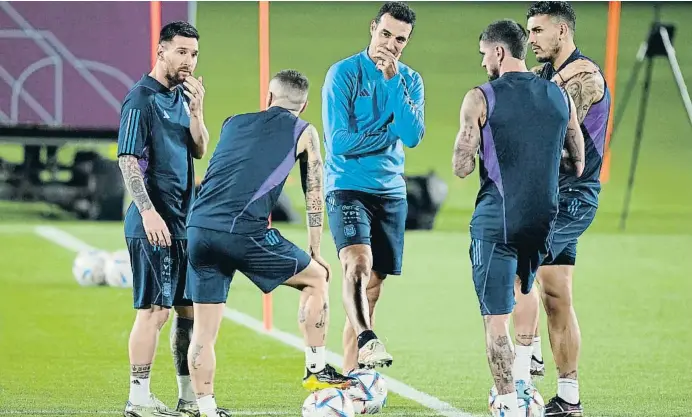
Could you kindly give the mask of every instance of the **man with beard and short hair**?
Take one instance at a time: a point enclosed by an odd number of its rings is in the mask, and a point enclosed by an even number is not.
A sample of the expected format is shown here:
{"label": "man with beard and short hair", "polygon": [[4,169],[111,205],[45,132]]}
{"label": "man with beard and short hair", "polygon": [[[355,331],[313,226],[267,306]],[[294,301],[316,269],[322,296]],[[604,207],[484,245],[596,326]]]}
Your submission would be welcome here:
{"label": "man with beard and short hair", "polygon": [[[529,295],[537,269],[548,251],[558,206],[558,180],[562,153],[565,148],[577,176],[583,168],[583,141],[576,117],[576,111],[566,92],[554,83],[540,78],[527,70],[525,62],[526,46],[526,33],[519,23],[509,20],[500,20],[491,24],[482,32],[479,41],[482,63],[491,81],[470,90],[463,99],[460,112],[460,129],[456,137],[452,162],[455,175],[463,179],[475,170],[475,155],[479,153],[481,185],[470,226],[471,244],[469,252],[473,270],[473,279],[485,328],[486,354],[497,392],[491,394],[491,410],[495,416],[518,417],[520,408],[526,409],[535,389],[531,384],[529,372],[530,354],[523,373],[514,364],[514,348],[509,331],[509,319],[517,300]],[[515,320],[516,345],[530,352],[536,321],[520,322]],[[529,320],[535,320],[535,316],[523,314]]]}
{"label": "man with beard and short hair", "polygon": [[[193,324],[192,302],[184,294],[187,263],[185,221],[195,190],[193,158],[199,159],[205,154],[209,137],[203,118],[202,107],[205,90],[201,80],[192,76],[197,63],[199,33],[188,22],[171,22],[161,29],[155,68],[137,82],[128,93],[122,105],[118,145],[118,158],[125,184],[133,200],[125,215],[124,232],[132,266],[134,306],[137,312],[129,340],[130,378],[130,395],[123,414],[132,417],[175,416],[184,413],[195,417],[198,413],[187,362],[187,355]],[[171,411],[150,392],[150,374],[160,331],[168,319],[171,306],[176,312],[170,339],[179,385],[178,413]]]}
{"label": "man with beard and short hair", "polygon": [[[576,14],[569,3],[558,1],[541,1],[531,5],[527,13],[530,45],[538,61],[545,64],[533,69],[540,77],[554,80],[568,92],[575,104],[580,127],[584,137],[585,155],[583,176],[578,177],[566,167],[562,167],[560,173],[559,211],[550,253],[539,269],[537,275],[547,316],[549,334],[553,355],[558,371],[557,395],[546,404],[546,416],[559,417],[578,417],[583,415],[577,379],[577,370],[581,341],[580,331],[572,301],[572,280],[577,251],[577,241],[594,220],[601,186],[600,175],[605,147],[605,139],[610,110],[610,94],[603,75],[597,65],[589,58],[582,54],[575,44]],[[542,375],[544,367],[540,350],[540,339],[536,328],[531,365],[531,374]],[[538,301],[536,296],[535,308],[526,308],[526,311],[535,311],[537,321]]]}

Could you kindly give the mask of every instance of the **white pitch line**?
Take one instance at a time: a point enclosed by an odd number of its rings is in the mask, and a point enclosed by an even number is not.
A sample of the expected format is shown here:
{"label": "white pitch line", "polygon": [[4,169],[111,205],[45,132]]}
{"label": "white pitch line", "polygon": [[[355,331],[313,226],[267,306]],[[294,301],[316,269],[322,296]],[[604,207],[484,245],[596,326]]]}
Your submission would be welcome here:
{"label": "white pitch line", "polygon": [[[383,374],[387,382],[388,390],[426,407],[445,417],[474,417],[473,415],[458,409],[447,403],[433,396],[418,390],[402,382]],[[286,345],[291,346],[301,351],[304,350],[303,340],[294,335],[275,328],[270,331],[264,330],[262,322],[248,315],[233,309],[226,308],[224,315],[227,319],[244,326],[256,332],[270,337]],[[94,248],[67,232],[51,226],[40,226],[35,228],[35,233],[65,248],[77,252]],[[331,351],[326,351],[327,361],[334,364],[339,364],[343,363],[343,357]]]}
{"label": "white pitch line", "polygon": [[35,233],[44,238],[64,248],[77,252],[84,250],[96,249],[74,236],[62,230],[49,226],[37,226],[35,229]]}
{"label": "white pitch line", "polygon": [[[474,417],[470,414],[462,411],[441,400],[426,393],[420,391],[404,383],[382,373],[387,383],[388,390],[396,393],[405,398],[409,399],[437,412],[440,415],[447,417]],[[262,322],[244,313],[232,309],[226,308],[224,316],[234,322],[242,325],[258,333],[266,335],[287,345],[302,351],[304,350],[304,343],[302,339],[294,335],[275,328],[269,331],[265,330]],[[343,357],[331,351],[326,351],[326,357],[327,361],[334,364],[339,364],[343,363]]]}

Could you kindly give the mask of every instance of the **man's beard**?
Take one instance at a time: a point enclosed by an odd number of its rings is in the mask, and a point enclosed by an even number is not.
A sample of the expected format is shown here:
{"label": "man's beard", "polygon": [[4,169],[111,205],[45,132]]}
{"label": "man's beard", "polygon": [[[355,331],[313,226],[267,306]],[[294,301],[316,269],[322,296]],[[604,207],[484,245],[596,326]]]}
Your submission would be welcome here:
{"label": "man's beard", "polygon": [[175,70],[171,73],[172,72],[167,72],[165,76],[166,79],[169,87],[172,88],[183,83],[185,80],[184,78],[179,76],[178,74],[179,70]]}
{"label": "man's beard", "polygon": [[499,78],[500,77],[499,70],[495,69],[492,69],[488,75],[488,77],[489,81],[493,81]]}
{"label": "man's beard", "polygon": [[556,38],[547,50],[548,53],[542,57],[539,58],[538,55],[536,58],[539,63],[547,63],[545,62],[553,63],[559,54],[561,50],[560,46]]}

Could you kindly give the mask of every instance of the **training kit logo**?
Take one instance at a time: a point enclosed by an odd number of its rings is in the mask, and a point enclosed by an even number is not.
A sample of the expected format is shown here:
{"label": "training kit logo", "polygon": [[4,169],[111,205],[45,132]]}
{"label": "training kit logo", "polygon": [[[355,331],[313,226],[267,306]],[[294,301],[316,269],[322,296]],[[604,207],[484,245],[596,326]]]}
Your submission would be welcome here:
{"label": "training kit logo", "polygon": [[172,290],[171,274],[172,266],[172,260],[169,255],[165,255],[162,259],[162,266],[161,270],[162,280],[162,292],[165,297],[170,297]]}
{"label": "training kit logo", "polygon": [[350,224],[344,226],[344,233],[345,237],[349,238],[355,236],[356,234],[356,229],[355,225]]}
{"label": "training kit logo", "polygon": [[268,245],[273,246],[279,243],[281,241],[280,240],[275,230],[269,230],[265,235],[265,241],[266,241]]}

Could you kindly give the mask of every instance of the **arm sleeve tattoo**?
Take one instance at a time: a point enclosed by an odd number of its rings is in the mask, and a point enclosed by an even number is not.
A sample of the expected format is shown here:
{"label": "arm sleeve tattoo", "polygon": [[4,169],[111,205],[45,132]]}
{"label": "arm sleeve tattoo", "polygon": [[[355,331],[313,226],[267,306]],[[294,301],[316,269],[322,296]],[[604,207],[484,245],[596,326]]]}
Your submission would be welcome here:
{"label": "arm sleeve tattoo", "polygon": [[603,77],[598,73],[581,73],[571,78],[566,84],[565,88],[575,104],[579,123],[583,122],[586,115],[592,104],[598,102],[603,96],[605,87]]}
{"label": "arm sleeve tattoo", "polygon": [[306,200],[308,223],[310,227],[321,227],[323,220],[323,164],[320,149],[319,137],[315,128],[311,126],[306,131],[310,138],[307,153],[305,160],[301,165],[301,169],[304,173],[302,182]]}
{"label": "arm sleeve tattoo", "polygon": [[580,176],[583,171],[585,158],[584,138],[581,129],[576,106],[573,101],[568,95],[568,99],[570,110],[570,118],[568,123],[566,132],[563,156],[561,163],[563,169],[567,172],[573,173]]}
{"label": "arm sleeve tattoo", "polygon": [[485,120],[486,116],[486,109],[485,100],[480,90],[474,89],[466,94],[461,107],[460,116],[460,129],[456,137],[452,162],[454,174],[461,178],[468,176],[475,168],[475,157],[480,144],[481,135],[480,128],[481,122]]}
{"label": "arm sleeve tattoo", "polygon": [[120,169],[121,170],[125,185],[133,200],[140,212],[153,208],[153,205],[148,195],[141,170],[138,163],[138,159],[132,155],[121,155],[118,160]]}

